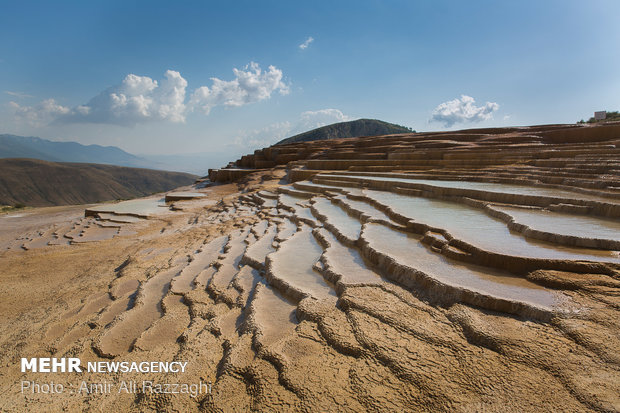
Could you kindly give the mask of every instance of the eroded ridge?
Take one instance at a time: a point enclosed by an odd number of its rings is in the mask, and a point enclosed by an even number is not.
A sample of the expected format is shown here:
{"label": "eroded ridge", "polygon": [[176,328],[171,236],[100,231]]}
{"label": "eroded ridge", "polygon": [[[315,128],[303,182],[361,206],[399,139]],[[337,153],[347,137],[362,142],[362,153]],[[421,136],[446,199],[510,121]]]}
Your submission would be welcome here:
{"label": "eroded ridge", "polygon": [[[31,228],[22,242],[29,250],[4,251],[8,290],[28,277],[24,257],[64,274],[67,257],[89,265],[79,274],[67,275],[55,290],[59,297],[39,303],[40,311],[27,310],[14,298],[9,305],[38,319],[36,327],[15,316],[14,326],[0,323],[3,349],[22,341],[20,352],[42,351],[91,359],[188,361],[187,374],[174,378],[186,382],[205,380],[212,384],[212,393],[192,398],[180,395],[121,397],[91,394],[88,399],[66,399],[67,409],[115,407],[126,410],[249,411],[285,410],[290,411],[620,411],[620,273],[618,211],[618,140],[613,130],[550,127],[404,135],[300,143],[262,149],[242,159],[219,178],[237,178],[236,183],[211,186],[204,197],[187,196],[164,214],[146,219],[102,210],[73,227],[72,220],[46,228]],[[132,227],[136,234],[59,248],[37,248],[60,233],[79,237],[100,224],[106,231]],[[7,386],[7,398],[20,410],[28,408]],[[26,342],[22,337],[39,334],[41,344]],[[6,376],[18,381],[24,375],[10,370]],[[11,365],[7,355],[0,360]]]}

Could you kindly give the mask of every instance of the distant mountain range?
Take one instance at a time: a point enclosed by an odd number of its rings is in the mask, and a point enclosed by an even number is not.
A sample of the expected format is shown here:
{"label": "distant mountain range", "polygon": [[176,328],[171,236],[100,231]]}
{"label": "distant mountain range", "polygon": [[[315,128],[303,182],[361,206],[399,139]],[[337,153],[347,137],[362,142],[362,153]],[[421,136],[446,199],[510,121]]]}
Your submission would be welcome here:
{"label": "distant mountain range", "polygon": [[359,119],[359,120],[337,123],[325,126],[293,136],[280,141],[276,145],[300,142],[304,142],[317,140],[369,136],[374,136],[390,134],[410,133],[414,132],[412,129],[402,126],[374,119]]}
{"label": "distant mountain range", "polygon": [[173,189],[193,183],[197,176],[184,173],[163,171],[97,164],[79,163],[59,163],[33,159],[0,159],[0,205],[15,205],[20,203],[29,206],[45,206],[82,204],[133,198]]}
{"label": "distant mountain range", "polygon": [[151,162],[126,152],[117,147],[111,146],[89,145],[84,145],[74,142],[60,142],[52,141],[35,137],[25,137],[6,134],[0,135],[0,158],[31,158],[55,162],[76,162],[106,164],[111,164],[121,166],[152,168],[153,166]]}
{"label": "distant mountain range", "polygon": [[75,142],[63,142],[53,141],[36,137],[28,137],[6,134],[0,134],[0,159],[13,158],[28,158],[44,160],[54,162],[71,162],[92,163],[173,171],[178,171],[200,175],[205,175],[208,169],[229,158],[230,154],[214,153],[216,152],[174,155],[134,155],[114,146],[86,145]]}

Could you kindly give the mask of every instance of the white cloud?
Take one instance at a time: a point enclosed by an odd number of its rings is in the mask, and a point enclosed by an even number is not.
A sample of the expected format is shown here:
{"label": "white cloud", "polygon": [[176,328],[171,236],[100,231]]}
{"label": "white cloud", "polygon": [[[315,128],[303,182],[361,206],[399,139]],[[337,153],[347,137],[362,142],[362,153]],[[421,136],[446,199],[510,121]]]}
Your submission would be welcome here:
{"label": "white cloud", "polygon": [[238,138],[234,139],[233,146],[250,149],[260,147],[267,147],[285,138],[323,126],[330,124],[352,120],[352,118],[344,114],[339,109],[322,109],[315,111],[306,111],[301,113],[299,117],[292,123],[288,121],[274,123],[263,128],[247,131],[241,131]]}
{"label": "white cloud", "polygon": [[468,122],[479,122],[491,119],[493,114],[499,107],[498,103],[488,102],[483,106],[476,106],[474,98],[463,94],[459,100],[459,98],[439,104],[433,111],[431,121],[442,122],[447,128],[457,123]]}
{"label": "white cloud", "polygon": [[308,48],[310,44],[314,41],[314,38],[310,36],[304,42],[298,46],[301,50],[304,50]]}
{"label": "white cloud", "polygon": [[352,120],[352,118],[344,114],[339,109],[321,109],[323,110],[311,111],[306,111],[302,113],[294,131],[295,134],[300,133],[323,126],[330,124]]}
{"label": "white cloud", "polygon": [[217,78],[211,78],[213,83],[211,87],[203,86],[197,89],[193,94],[190,100],[191,108],[198,107],[207,115],[214,106],[222,105],[236,107],[270,98],[273,92],[278,91],[281,95],[285,95],[289,93],[289,87],[282,81],[283,75],[282,71],[273,66],[269,66],[268,71],[262,71],[257,63],[252,62],[243,69],[245,70],[233,69],[236,78],[228,82]]}
{"label": "white cloud", "polygon": [[292,126],[289,121],[274,123],[263,128],[240,132],[238,136],[234,140],[231,146],[250,149],[253,148],[267,147],[289,136]]}
{"label": "white cloud", "polygon": [[33,96],[22,92],[10,91],[3,92],[11,96],[19,98],[32,98]]}
{"label": "white cloud", "polygon": [[99,123],[125,125],[129,126],[151,121],[185,122],[187,112],[199,107],[206,115],[215,105],[240,106],[270,98],[274,90],[284,95],[289,92],[288,86],[282,81],[283,76],[282,71],[271,65],[267,71],[262,71],[257,63],[252,62],[243,70],[233,69],[235,79],[228,81],[212,78],[212,87],[202,86],[195,90],[190,99],[186,103],[186,91],[188,83],[179,72],[171,70],[166,71],[164,79],[158,81],[146,76],[131,74],[127,75],[120,84],[106,89],[85,104],[72,108],[61,106],[52,98],[33,106],[22,106],[11,101],[16,116],[23,119],[36,126],[52,122],[65,123]]}
{"label": "white cloud", "polygon": [[42,126],[51,122],[57,118],[68,114],[71,110],[70,108],[60,105],[53,99],[47,99],[33,106],[22,106],[17,103],[12,101],[9,103],[13,109],[16,116],[25,120],[33,126]]}
{"label": "white cloud", "polygon": [[70,113],[57,119],[58,121],[67,123],[76,122],[104,123],[124,125],[133,125],[153,120],[165,120],[173,122],[184,122],[186,107],[184,103],[187,81],[176,71],[168,70],[165,74],[165,78],[159,82],[148,77],[131,74],[127,75],[120,85],[109,88],[93,98],[87,104],[74,107]]}

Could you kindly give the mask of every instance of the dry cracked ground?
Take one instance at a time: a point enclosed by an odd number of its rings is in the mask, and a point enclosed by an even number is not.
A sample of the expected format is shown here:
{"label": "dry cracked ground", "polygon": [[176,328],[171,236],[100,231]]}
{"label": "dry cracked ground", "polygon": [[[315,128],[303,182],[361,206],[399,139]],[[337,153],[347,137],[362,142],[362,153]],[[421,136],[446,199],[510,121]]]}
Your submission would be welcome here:
{"label": "dry cracked ground", "polygon": [[[291,144],[257,151],[225,169],[212,171],[212,181],[238,180],[169,195],[167,204],[158,197],[93,207],[43,208],[0,216],[0,364],[0,410],[5,411],[441,411],[474,412],[513,411],[620,412],[620,184],[620,126],[577,127],[557,126],[389,136]],[[20,357],[79,357],[83,366],[90,361],[187,361],[185,373],[48,374],[20,372]],[[153,380],[172,383],[208,383],[210,391],[193,397],[187,394],[94,392],[48,394],[21,392],[20,382],[35,380],[65,384]]]}

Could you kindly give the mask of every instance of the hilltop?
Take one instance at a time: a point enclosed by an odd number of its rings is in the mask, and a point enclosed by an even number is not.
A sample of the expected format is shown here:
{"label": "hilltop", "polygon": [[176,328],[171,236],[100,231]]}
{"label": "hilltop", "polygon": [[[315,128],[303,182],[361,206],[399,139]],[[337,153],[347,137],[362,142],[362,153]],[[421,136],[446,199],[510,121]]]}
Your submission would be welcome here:
{"label": "hilltop", "polygon": [[59,163],[33,159],[0,159],[0,205],[24,204],[28,206],[72,205],[108,201],[108,200],[134,198],[171,189],[192,183],[196,177],[186,173],[162,171],[109,165],[81,163]]}
{"label": "hilltop", "polygon": [[374,119],[359,119],[359,120],[337,123],[325,126],[302,133],[282,140],[275,145],[278,145],[319,140],[366,136],[373,136],[406,133],[412,133],[412,129],[402,126]]}

